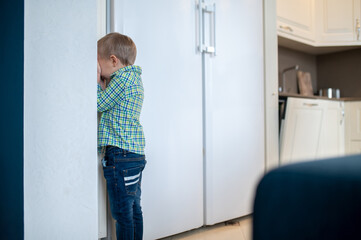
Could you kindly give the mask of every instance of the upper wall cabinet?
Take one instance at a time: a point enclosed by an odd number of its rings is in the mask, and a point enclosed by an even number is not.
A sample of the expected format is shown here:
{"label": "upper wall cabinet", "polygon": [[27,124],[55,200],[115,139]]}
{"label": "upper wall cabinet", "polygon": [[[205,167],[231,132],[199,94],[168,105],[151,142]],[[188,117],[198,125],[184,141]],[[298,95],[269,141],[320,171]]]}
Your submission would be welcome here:
{"label": "upper wall cabinet", "polygon": [[314,0],[277,0],[277,23],[278,35],[286,37],[295,40],[311,44],[315,38],[315,21]]}
{"label": "upper wall cabinet", "polygon": [[323,45],[354,44],[360,44],[360,17],[361,11],[360,0],[316,0],[316,6],[318,18],[317,25],[318,23],[317,39],[319,43]]}
{"label": "upper wall cabinet", "polygon": [[277,0],[277,27],[279,36],[288,39],[315,47],[336,46],[354,46],[361,45],[361,39],[360,32],[361,0]]}

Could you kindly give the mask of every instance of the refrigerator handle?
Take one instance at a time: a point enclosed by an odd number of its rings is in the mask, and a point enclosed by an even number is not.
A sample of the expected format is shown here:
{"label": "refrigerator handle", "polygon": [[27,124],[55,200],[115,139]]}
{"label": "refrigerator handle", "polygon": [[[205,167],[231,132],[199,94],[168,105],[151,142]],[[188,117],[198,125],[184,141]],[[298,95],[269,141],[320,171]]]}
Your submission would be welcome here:
{"label": "refrigerator handle", "polygon": [[207,46],[203,45],[202,47],[202,51],[206,53],[213,54],[215,55],[215,51],[216,33],[216,4],[214,3],[209,4],[209,3],[207,4],[202,4],[202,9],[203,7],[202,13],[206,12],[206,13],[210,14],[212,21],[213,19],[212,24],[210,27],[211,40],[212,41],[214,41],[210,43],[214,45]]}
{"label": "refrigerator handle", "polygon": [[214,50],[213,54],[215,57],[216,53],[216,3],[213,3],[213,46]]}
{"label": "refrigerator handle", "polygon": [[[200,53],[209,53],[215,55],[216,53],[216,3],[211,4],[207,4],[202,1],[204,0],[199,0],[198,4],[199,26],[199,38],[198,49]],[[205,12],[211,14],[213,19],[213,28],[211,31],[213,36],[212,37],[212,41],[213,46],[205,46],[203,42],[203,34],[205,33],[204,28],[203,19],[203,15]]]}

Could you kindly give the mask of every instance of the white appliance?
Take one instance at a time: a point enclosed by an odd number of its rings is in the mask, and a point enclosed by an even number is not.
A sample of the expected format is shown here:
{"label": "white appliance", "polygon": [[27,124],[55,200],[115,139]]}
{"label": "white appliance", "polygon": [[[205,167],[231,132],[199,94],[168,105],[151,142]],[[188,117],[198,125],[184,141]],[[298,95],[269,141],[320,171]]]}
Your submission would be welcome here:
{"label": "white appliance", "polygon": [[143,81],[145,89],[145,98],[141,120],[144,127],[147,144],[146,155],[148,163],[144,172],[142,187],[143,192],[142,199],[144,215],[144,231],[145,239],[155,239],[175,234],[205,225],[209,225],[246,215],[251,213],[254,189],[264,170],[264,102],[263,49],[263,17],[262,0],[221,0],[211,1],[179,0],[175,1],[163,0],[120,0],[112,2],[111,19],[111,30],[129,35],[137,45],[138,54],[136,64],[143,68]]}

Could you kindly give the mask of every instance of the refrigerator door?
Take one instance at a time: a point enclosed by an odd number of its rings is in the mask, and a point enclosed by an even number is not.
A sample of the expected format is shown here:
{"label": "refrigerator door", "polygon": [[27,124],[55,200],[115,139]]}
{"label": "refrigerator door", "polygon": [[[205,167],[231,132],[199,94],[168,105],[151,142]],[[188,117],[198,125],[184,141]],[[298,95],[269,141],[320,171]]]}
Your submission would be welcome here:
{"label": "refrigerator door", "polygon": [[114,8],[114,30],[130,36],[136,44],[138,53],[135,65],[141,65],[143,72],[142,76],[145,92],[145,99],[141,117],[146,139],[146,153],[147,165],[144,171],[142,186],[142,201],[144,216],[144,233],[145,239],[156,239],[203,226],[203,182],[202,143],[202,67],[201,56],[197,51],[196,30],[197,32],[196,5],[194,0],[177,1],[161,0],[125,0],[117,3],[118,8]]}
{"label": "refrigerator door", "polygon": [[[204,45],[209,46],[215,46],[216,55],[209,53],[204,53],[205,117],[205,146],[206,150],[205,171],[205,224],[210,225],[250,214],[252,210],[253,195],[257,183],[264,171],[265,152],[264,147],[264,97],[263,54],[263,33],[262,0],[215,0],[215,22],[213,13],[204,13]],[[207,1],[212,5],[212,1]]]}

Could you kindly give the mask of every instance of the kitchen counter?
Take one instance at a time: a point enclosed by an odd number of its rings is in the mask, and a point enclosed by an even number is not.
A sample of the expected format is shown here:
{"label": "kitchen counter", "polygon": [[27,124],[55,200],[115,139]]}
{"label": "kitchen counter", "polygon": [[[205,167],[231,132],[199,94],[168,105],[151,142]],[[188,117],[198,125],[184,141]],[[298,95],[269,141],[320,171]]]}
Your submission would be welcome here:
{"label": "kitchen counter", "polygon": [[325,100],[340,101],[361,101],[361,97],[343,97],[336,99],[338,98],[328,98],[328,97],[313,95],[315,96],[306,96],[294,93],[279,93],[279,97],[281,98],[294,97],[300,98],[317,99]]}

